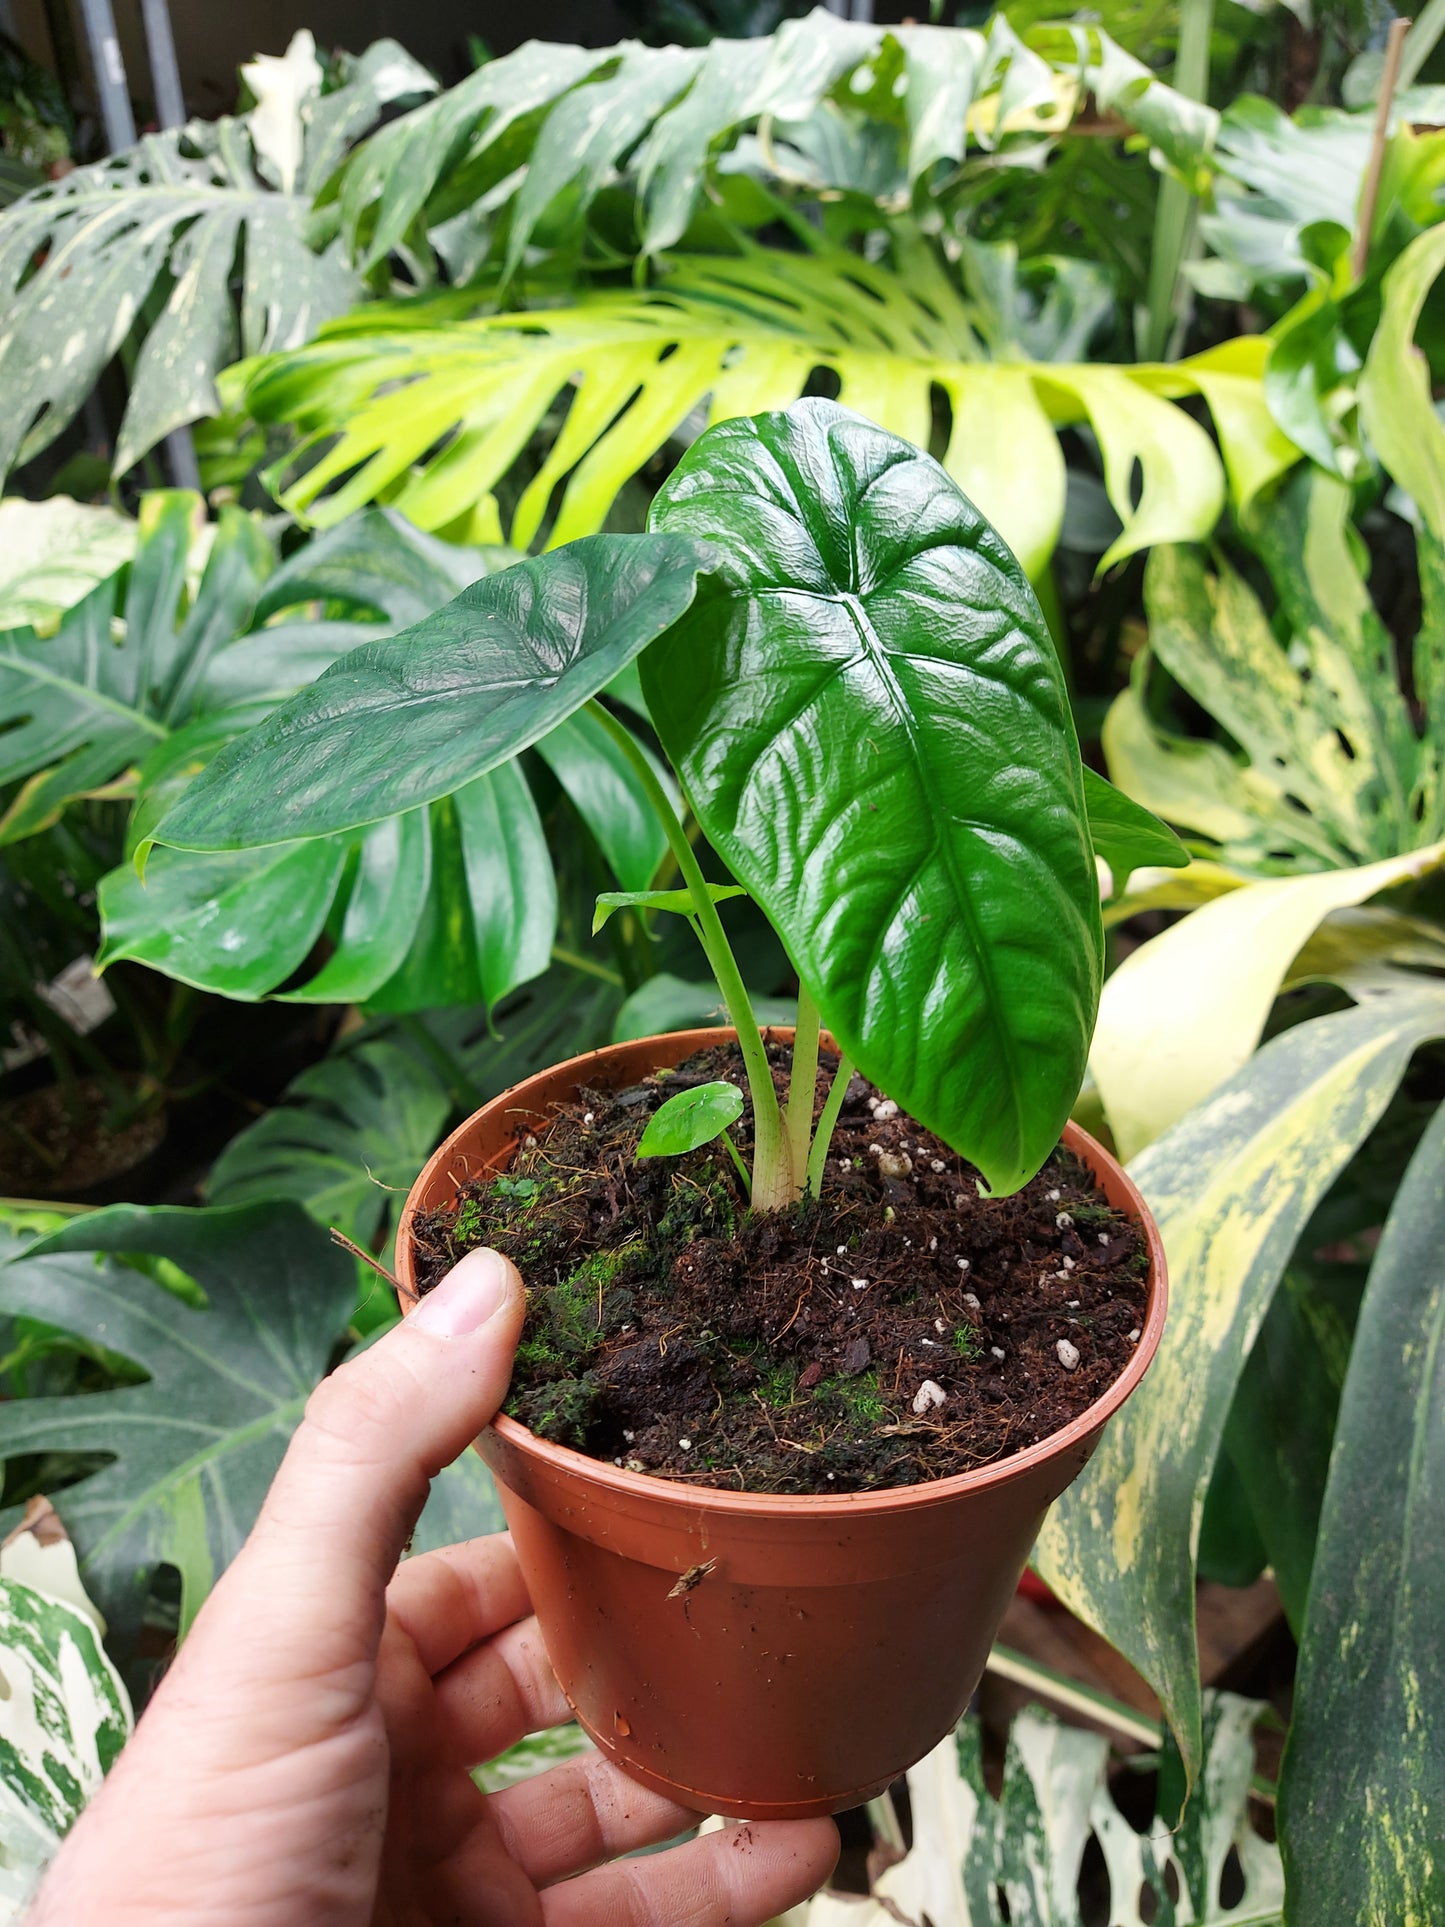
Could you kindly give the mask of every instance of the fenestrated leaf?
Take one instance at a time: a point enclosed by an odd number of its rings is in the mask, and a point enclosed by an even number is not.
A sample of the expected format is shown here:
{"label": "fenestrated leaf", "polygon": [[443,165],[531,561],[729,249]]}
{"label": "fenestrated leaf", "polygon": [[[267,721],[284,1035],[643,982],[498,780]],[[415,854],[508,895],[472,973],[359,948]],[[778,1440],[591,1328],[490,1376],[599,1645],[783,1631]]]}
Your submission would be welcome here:
{"label": "fenestrated leaf", "polygon": [[1085,765],[1083,769],[1083,789],[1089,839],[1094,852],[1109,865],[1116,892],[1123,889],[1133,869],[1145,867],[1183,868],[1190,862],[1190,854],[1168,826]]}
{"label": "fenestrated leaf", "polygon": [[[1101,442],[1110,497],[1124,527],[1105,560],[1110,562],[1151,542],[1206,539],[1224,502],[1225,478],[1212,440],[1174,401],[1202,393],[1213,407],[1227,470],[1253,492],[1299,458],[1268,416],[1259,372],[1221,366],[1215,354],[1158,368],[1033,362],[1011,347],[1009,361],[988,362],[961,291],[921,245],[894,270],[839,249],[804,255],[750,245],[740,257],[676,257],[651,288],[591,293],[572,305],[458,319],[454,296],[432,316],[424,304],[354,316],[307,347],[243,369],[246,408],[261,421],[294,423],[304,434],[300,452],[272,472],[284,504],[324,526],[383,494],[422,527],[443,528],[487,498],[570,387],[575,390],[562,428],[516,503],[508,539],[525,548],[548,521],[557,485],[563,484],[547,539],[553,547],[603,527],[618,492],[703,405],[713,421],[784,406],[806,392],[819,372],[836,377],[841,403],[926,447],[940,395],[952,415],[943,463],[1035,573],[1054,549],[1065,502],[1058,429],[1087,422]],[[992,453],[1003,446],[1020,458],[1030,482]]]}
{"label": "fenestrated leaf", "polygon": [[[536,751],[552,770],[595,837],[613,873],[627,889],[643,890],[652,879],[666,851],[666,832],[631,763],[603,724],[584,709],[564,719],[536,743]],[[641,744],[638,745],[676,810],[679,801],[672,777]]]}
{"label": "fenestrated leaf", "polygon": [[[149,1373],[146,1382],[110,1391],[22,1400],[0,1405],[0,1455],[52,1450],[112,1454],[112,1463],[57,1495],[57,1509],[77,1546],[82,1574],[123,1649],[133,1640],[155,1568],[168,1562],[181,1572],[183,1625],[240,1546],[312,1388],[325,1371],[355,1297],[353,1264],[297,1206],[288,1202],[203,1211],[117,1206],[74,1220],[0,1270],[0,1309],[99,1340]],[[127,1264],[96,1261],[97,1252],[164,1257],[202,1285],[208,1309],[195,1310]]]}
{"label": "fenestrated leaf", "polygon": [[978,1165],[995,1189],[1017,1189],[1049,1154],[1080,1085],[1101,982],[1101,930],[1076,739],[1048,629],[1016,560],[934,461],[830,403],[805,402],[782,414],[720,425],[696,442],[655,502],[653,524],[715,543],[721,575],[641,662],[652,719],[711,843],[762,905],[841,1046],[879,1086]]}
{"label": "fenestrated leaf", "polygon": [[1369,998],[1359,1008],[1308,1022],[1272,1041],[1241,1071],[1136,1160],[1130,1169],[1158,1221],[1176,1289],[1167,1330],[1151,1372],[1106,1433],[1087,1470],[1052,1510],[1038,1544],[1038,1566],[1052,1589],[1126,1655],[1158,1691],[1191,1777],[1201,1768],[1200,1689],[1194,1622],[1194,1563],[1203,1504],[1241,1367],[1308,1215],[1384,1110],[1417,1046],[1445,1033],[1445,991],[1424,985]]}
{"label": "fenestrated leaf", "polygon": [[284,1099],[229,1143],[212,1169],[205,1193],[210,1204],[231,1206],[293,1198],[323,1227],[336,1226],[368,1249],[438,1141],[450,1108],[448,1094],[422,1052],[403,1036],[381,1036],[338,1051],[303,1071],[287,1088]]}
{"label": "fenestrated leaf", "polygon": [[[1156,1814],[1144,1832],[1121,1812],[1110,1789],[1108,1741],[1029,1708],[1013,1719],[998,1799],[985,1779],[980,1728],[971,1718],[907,1773],[914,1828],[907,1856],[878,1876],[870,1902],[819,1899],[804,1917],[808,1927],[886,1927],[899,1919],[959,1927],[1079,1927],[1083,1892],[1097,1897],[1100,1870],[1106,1875],[1110,1927],[1142,1927],[1145,1920],[1191,1919],[1204,1927],[1279,1927],[1283,1883],[1277,1850],[1253,1830],[1248,1808],[1253,1762],[1252,1730],[1262,1711],[1260,1704],[1224,1693],[1209,1695],[1206,1710],[1208,1771],[1177,1833]],[[1227,1905],[1220,1900],[1221,1873],[1235,1857],[1243,1890]],[[1091,1839],[1103,1868],[1084,1868]]]}
{"label": "fenestrated leaf", "polygon": [[133,1717],[127,1692],[104,1650],[96,1624],[79,1606],[7,1576],[0,1576],[0,1776],[0,1916],[18,1921],[58,1843],[96,1792],[130,1732]]}
{"label": "fenestrated leaf", "polygon": [[[693,914],[694,906],[692,894],[688,889],[662,889],[602,893],[597,897],[592,929],[595,936],[618,910],[629,908],[646,909],[687,916]],[[708,894],[713,902],[720,902],[748,894],[741,886],[708,884]]]}
{"label": "fenestrated leaf", "polygon": [[[617,1013],[610,1041],[619,1042],[699,1026],[727,1026],[731,1020],[720,990],[714,981],[686,980],[665,972],[648,979],[626,999]],[[797,1013],[795,1000],[763,996],[750,990],[749,1001],[759,1025],[794,1025]]]}
{"label": "fenestrated leaf", "polygon": [[741,1116],[744,1102],[740,1087],[723,1079],[682,1091],[667,1099],[651,1116],[637,1145],[637,1157],[683,1155],[714,1139]]}
{"label": "fenestrated leaf", "polygon": [[235,850],[345,831],[444,797],[534,742],[584,703],[686,608],[710,559],[702,546],[685,538],[598,537],[515,566],[475,584],[444,609],[401,635],[354,650],[252,733],[223,749],[158,826],[156,840],[186,849]]}
{"label": "fenestrated leaf", "polygon": [[1300,1927],[1352,1927],[1364,1921],[1426,1927],[1445,1911],[1445,1751],[1435,1711],[1445,1702],[1445,1655],[1439,1632],[1445,1617],[1445,1108],[1437,1111],[1406,1172],[1373,1262],[1350,1359],[1324,1501],[1281,1788],[1281,1841],[1289,1876],[1288,1920]]}
{"label": "fenestrated leaf", "polygon": [[175,721],[189,710],[212,655],[247,622],[270,561],[269,545],[251,517],[229,509],[217,528],[194,600],[187,606],[185,577],[202,510],[197,497],[169,491],[153,494],[144,502],[134,557],[125,573],[114,574],[68,611],[52,636],[16,629],[0,641],[0,781],[29,778],[0,825],[0,841],[13,841],[50,825],[73,797],[105,784],[164,740]]}
{"label": "fenestrated leaf", "polygon": [[[0,421],[0,476],[46,447],[66,427],[139,320],[141,337],[116,455],[119,470],[133,464],[169,430],[216,409],[215,375],[240,346],[249,354],[299,343],[355,300],[360,285],[337,247],[316,253],[302,235],[316,181],[304,161],[293,192],[275,192],[255,144],[251,116],[148,134],[133,148],[38,188],[6,211],[0,227],[0,385],[13,402]],[[395,43],[379,42],[334,94],[293,104],[296,140],[304,156],[340,160],[335,133],[356,139],[393,99],[428,92],[435,84]],[[149,329],[141,318],[157,286],[165,297]],[[230,288],[240,281],[239,314]]]}

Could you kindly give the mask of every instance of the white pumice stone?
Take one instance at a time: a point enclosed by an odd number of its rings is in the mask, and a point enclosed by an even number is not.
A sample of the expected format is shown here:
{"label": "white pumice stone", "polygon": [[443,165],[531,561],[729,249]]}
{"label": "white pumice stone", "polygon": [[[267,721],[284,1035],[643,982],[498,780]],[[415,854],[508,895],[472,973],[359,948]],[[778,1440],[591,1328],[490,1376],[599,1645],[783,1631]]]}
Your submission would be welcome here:
{"label": "white pumice stone", "polygon": [[1136,1327],[1131,1330],[1128,1335],[1128,1342],[1133,1343],[1137,1343],[1142,1335],[1140,1328]]}
{"label": "white pumice stone", "polygon": [[881,1152],[878,1159],[880,1175],[885,1179],[902,1179],[909,1176],[913,1169],[912,1159],[905,1153],[897,1153]]}
{"label": "white pumice stone", "polygon": [[898,1115],[899,1105],[891,1099],[882,1099],[877,1105],[874,1114],[879,1121],[884,1121]]}
{"label": "white pumice stone", "polygon": [[1074,1222],[1072,1215],[1065,1211],[1056,1214],[1056,1228],[1065,1229],[1071,1228]]}
{"label": "white pumice stone", "polygon": [[915,1394],[912,1403],[912,1409],[915,1415],[921,1415],[930,1410],[943,1406],[947,1400],[947,1393],[934,1381],[930,1379],[924,1381]]}
{"label": "white pumice stone", "polygon": [[853,1290],[862,1290],[866,1288],[869,1282],[866,1278],[855,1278],[851,1280]]}
{"label": "white pumice stone", "polygon": [[1078,1367],[1081,1355],[1077,1347],[1067,1339],[1061,1339],[1056,1342],[1055,1350],[1061,1364],[1066,1371],[1072,1372]]}
{"label": "white pumice stone", "polygon": [[947,1333],[947,1326],[945,1321],[941,1317],[934,1320],[934,1329],[938,1334],[943,1335]]}
{"label": "white pumice stone", "polygon": [[963,1302],[976,1310],[981,1308],[981,1304],[979,1298],[973,1292],[963,1294]]}
{"label": "white pumice stone", "polygon": [[957,1261],[957,1265],[960,1270],[966,1272],[971,1268],[971,1261],[964,1257],[960,1257]]}
{"label": "white pumice stone", "polygon": [[934,1173],[943,1173],[946,1168],[946,1164],[944,1160],[938,1159],[931,1159],[931,1168]]}
{"label": "white pumice stone", "polygon": [[995,1346],[990,1348],[992,1356],[996,1359],[1001,1361],[1006,1358],[1006,1352],[1002,1347]]}
{"label": "white pumice stone", "polygon": [[1098,1243],[1102,1246],[1108,1247],[1111,1241],[1109,1236],[1104,1233],[1098,1233]]}
{"label": "white pumice stone", "polygon": [[1055,1188],[1048,1191],[1046,1195],[1050,1201],[1058,1202],[1061,1198],[1061,1189]]}
{"label": "white pumice stone", "polygon": [[690,1450],[693,1442],[687,1438],[683,1438],[679,1440],[679,1448],[682,1450]]}

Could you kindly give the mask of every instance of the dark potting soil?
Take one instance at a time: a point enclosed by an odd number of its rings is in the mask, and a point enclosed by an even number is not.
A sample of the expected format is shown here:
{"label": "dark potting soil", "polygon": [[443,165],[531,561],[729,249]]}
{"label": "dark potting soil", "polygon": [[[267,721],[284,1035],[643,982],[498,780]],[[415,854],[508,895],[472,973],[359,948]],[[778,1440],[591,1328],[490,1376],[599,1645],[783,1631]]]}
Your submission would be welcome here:
{"label": "dark potting soil", "polygon": [[[488,1243],[513,1258],[529,1287],[529,1312],[505,1411],[539,1435],[640,1472],[773,1494],[845,1492],[915,1483],[968,1471],[1040,1441],[1084,1411],[1124,1370],[1144,1323],[1147,1253],[1138,1227],[1107,1204],[1086,1168],[1061,1148],[1019,1194],[982,1198],[974,1169],[855,1075],[834,1135],[820,1201],[760,1217],[747,1213],[740,1177],[720,1142],[681,1158],[635,1158],[635,1146],[654,1108],[678,1090],[727,1076],[746,1090],[740,1051],[731,1044],[699,1053],[674,1070],[615,1093],[585,1091],[519,1147],[506,1174],[469,1183],[454,1209],[419,1215],[414,1226],[418,1289],[428,1291],[466,1250]],[[785,1093],[789,1051],[770,1046],[776,1086]],[[746,1158],[751,1142],[750,1106],[733,1130]],[[820,1109],[836,1062],[824,1055],[816,1097]]]}

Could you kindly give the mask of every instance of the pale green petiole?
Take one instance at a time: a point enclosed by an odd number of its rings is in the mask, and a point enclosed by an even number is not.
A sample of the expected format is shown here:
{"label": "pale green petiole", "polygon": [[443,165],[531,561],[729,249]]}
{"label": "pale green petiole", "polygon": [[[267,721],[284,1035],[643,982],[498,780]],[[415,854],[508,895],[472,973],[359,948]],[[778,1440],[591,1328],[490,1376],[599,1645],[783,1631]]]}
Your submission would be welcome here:
{"label": "pale green petiole", "polygon": [[653,769],[629,731],[594,699],[586,705],[627,757],[662,824],[685,885],[692,897],[700,941],[733,1023],[743,1058],[754,1114],[754,1148],[751,1192],[753,1207],[763,1212],[792,1203],[799,1191],[766,1052],[742,977],[692,847]]}
{"label": "pale green petiole", "polygon": [[845,1056],[840,1060],[814,1134],[812,1116],[820,1046],[821,1013],[801,976],[787,1110],[780,1109],[763,1039],[713,897],[685,831],[651,765],[630,732],[595,699],[586,705],[625,755],[658,815],[693,907],[688,917],[721,991],[742,1051],[754,1116],[753,1168],[751,1178],[727,1128],[719,1134],[740,1174],[754,1211],[777,1210],[807,1195],[819,1196],[826,1156],[854,1067]]}
{"label": "pale green petiole", "polygon": [[845,1054],[840,1053],[839,1061],[818,1123],[806,1169],[806,1193],[815,1198],[820,1196],[822,1180],[828,1150],[847,1089],[854,1072],[854,1066]]}

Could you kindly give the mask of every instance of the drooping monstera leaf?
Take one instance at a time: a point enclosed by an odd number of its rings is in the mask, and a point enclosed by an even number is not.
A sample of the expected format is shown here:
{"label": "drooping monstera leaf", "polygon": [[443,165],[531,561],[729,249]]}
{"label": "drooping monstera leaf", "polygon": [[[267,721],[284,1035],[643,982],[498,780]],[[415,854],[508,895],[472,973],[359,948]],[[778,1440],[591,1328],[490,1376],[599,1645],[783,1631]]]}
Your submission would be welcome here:
{"label": "drooping monstera leaf", "polygon": [[656,727],[711,842],[767,913],[834,1035],[870,1078],[978,1165],[992,1186],[1016,1188],[1050,1152],[1080,1086],[1101,983],[1101,931],[1078,748],[1053,644],[1019,563],[935,461],[833,404],[807,401],[777,415],[722,424],[697,441],[654,504],[654,526],[713,543],[720,573],[642,661],[643,686]]}
{"label": "drooping monstera leaf", "polygon": [[[130,1360],[147,1378],[112,1390],[13,1400],[0,1405],[0,1457],[37,1452],[110,1455],[110,1464],[54,1494],[56,1508],[76,1546],[83,1580],[110,1624],[114,1654],[127,1661],[157,1567],[165,1563],[180,1571],[183,1631],[248,1532],[310,1393],[343,1349],[358,1287],[353,1263],[295,1203],[270,1201],[204,1210],[118,1206],[83,1215],[33,1244],[0,1225],[0,1314],[36,1318]],[[501,1525],[484,1468],[467,1463],[441,1475],[417,1542],[434,1543],[437,1520],[478,1533]],[[206,1307],[185,1302],[126,1259],[164,1259],[202,1288]]]}
{"label": "drooping monstera leaf", "polygon": [[394,42],[380,42],[353,64],[340,87],[326,95],[311,35],[296,39],[286,60],[257,64],[258,102],[250,114],[147,135],[131,149],[42,185],[6,210],[0,223],[0,387],[9,399],[0,427],[0,477],[44,448],[69,424],[107,364],[131,338],[139,343],[114,465],[121,473],[173,428],[216,411],[215,374],[240,351],[253,353],[297,344],[358,297],[360,284],[341,248],[313,249],[305,232],[312,197],[349,147],[394,102],[434,92],[435,81]]}

